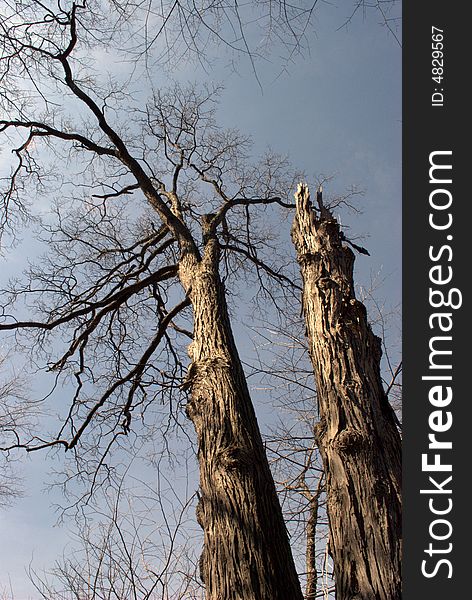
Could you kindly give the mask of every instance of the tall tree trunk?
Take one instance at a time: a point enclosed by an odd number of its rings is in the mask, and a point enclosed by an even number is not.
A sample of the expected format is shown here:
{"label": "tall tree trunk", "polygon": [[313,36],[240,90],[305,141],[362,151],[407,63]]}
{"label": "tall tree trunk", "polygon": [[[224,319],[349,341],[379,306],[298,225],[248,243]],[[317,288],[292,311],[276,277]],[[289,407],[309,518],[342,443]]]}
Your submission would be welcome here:
{"label": "tall tree trunk", "polygon": [[219,255],[218,241],[214,239],[207,242],[203,258],[199,261],[192,255],[183,256],[180,268],[180,277],[193,305],[194,315],[194,339],[189,348],[189,354],[192,360],[188,375],[191,397],[187,407],[187,414],[194,424],[197,435],[201,494],[196,516],[204,531],[204,547],[200,564],[207,600],[302,600],[302,595],[291,552],[285,525],[244,374],[232,334],[223,285],[218,273]]}
{"label": "tall tree trunk", "polygon": [[321,217],[317,217],[310,203],[308,188],[301,184],[296,195],[296,213],[292,234],[303,281],[303,306],[310,354],[316,379],[320,419],[317,425],[316,437],[323,460],[326,479],[327,504],[330,532],[330,550],[334,563],[337,600],[398,600],[401,596],[401,441],[380,377],[381,344],[369,326],[364,305],[355,298],[353,283],[354,256],[351,250],[343,246],[338,223],[320,203]]}

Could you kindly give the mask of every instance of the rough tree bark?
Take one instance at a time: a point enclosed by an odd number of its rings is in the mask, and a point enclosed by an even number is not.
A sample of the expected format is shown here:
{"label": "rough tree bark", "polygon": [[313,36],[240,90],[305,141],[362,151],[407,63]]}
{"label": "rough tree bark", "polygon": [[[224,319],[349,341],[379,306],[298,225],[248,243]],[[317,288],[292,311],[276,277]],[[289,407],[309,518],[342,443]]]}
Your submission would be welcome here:
{"label": "rough tree bark", "polygon": [[300,584],[297,576],[279,503],[242,367],[232,335],[223,284],[219,275],[219,247],[216,238],[207,241],[203,258],[198,261],[192,253],[182,257],[180,264],[180,278],[194,308],[194,338],[189,348],[191,362],[187,382],[192,394],[187,406],[187,414],[194,424],[198,441],[198,456],[200,468],[200,499],[197,511],[197,518],[204,531],[204,548],[200,563],[201,575],[205,585],[207,600],[303,600]]}
{"label": "rough tree bark", "polygon": [[316,380],[320,419],[315,431],[325,470],[330,537],[330,551],[334,564],[337,600],[395,600],[401,598],[401,440],[380,377],[381,344],[369,326],[364,305],[356,299],[353,287],[354,253],[342,244],[339,226],[329,211],[320,206],[321,216],[317,216],[310,203],[308,188],[301,184],[296,194],[296,214],[292,230],[292,235],[303,280],[303,307],[310,354]]}

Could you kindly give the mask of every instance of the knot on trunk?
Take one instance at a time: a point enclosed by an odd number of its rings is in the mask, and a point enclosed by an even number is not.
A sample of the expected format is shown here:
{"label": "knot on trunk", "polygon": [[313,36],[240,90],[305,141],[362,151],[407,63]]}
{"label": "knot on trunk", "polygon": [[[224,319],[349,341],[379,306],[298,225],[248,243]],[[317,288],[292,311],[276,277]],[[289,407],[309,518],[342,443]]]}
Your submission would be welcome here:
{"label": "knot on trunk", "polygon": [[196,346],[194,342],[193,341],[188,345],[187,349],[187,353],[189,357],[193,362],[194,359],[194,354]]}
{"label": "knot on trunk", "polygon": [[357,322],[367,322],[367,312],[364,304],[355,298],[351,298],[349,302],[350,306],[350,316],[353,321],[357,320]]}
{"label": "knot on trunk", "polygon": [[322,449],[324,446],[323,440],[327,432],[327,427],[325,418],[321,418],[314,426],[314,430],[313,431],[315,440],[317,444]]}
{"label": "knot on trunk", "polygon": [[254,465],[254,453],[240,447],[234,446],[228,446],[218,452],[215,458],[216,464],[221,468],[228,471],[238,470],[239,471],[249,471]]}
{"label": "knot on trunk", "polygon": [[[382,356],[382,339],[372,333],[372,349],[375,361],[379,364]],[[369,324],[369,328],[371,332],[370,326]]]}
{"label": "knot on trunk", "polygon": [[198,413],[197,404],[196,400],[194,398],[190,398],[185,407],[185,411],[187,418],[193,422]]}
{"label": "knot on trunk", "polygon": [[323,275],[318,278],[315,283],[319,289],[323,289],[331,288],[335,287],[335,283],[331,277],[326,275]]}
{"label": "knot on trunk", "polygon": [[359,430],[349,427],[347,427],[338,433],[333,442],[333,444],[338,451],[344,454],[356,454],[360,452],[366,440],[364,435]]}
{"label": "knot on trunk", "polygon": [[194,389],[197,384],[204,384],[206,379],[212,376],[214,371],[223,369],[230,370],[231,368],[231,364],[230,360],[223,356],[213,356],[215,357],[206,358],[192,362],[188,370],[184,383],[182,387],[184,390],[189,389]]}
{"label": "knot on trunk", "polygon": [[299,254],[297,257],[297,261],[302,267],[306,265],[316,264],[320,261],[320,257],[319,253],[315,252],[304,252],[306,253]]}
{"label": "knot on trunk", "polygon": [[197,522],[203,530],[205,527],[205,514],[203,498],[200,495],[199,498],[195,511],[196,518]]}
{"label": "knot on trunk", "polygon": [[206,564],[206,551],[205,547],[203,547],[202,552],[199,559],[199,574],[201,582],[206,585],[208,579],[206,576],[207,569]]}

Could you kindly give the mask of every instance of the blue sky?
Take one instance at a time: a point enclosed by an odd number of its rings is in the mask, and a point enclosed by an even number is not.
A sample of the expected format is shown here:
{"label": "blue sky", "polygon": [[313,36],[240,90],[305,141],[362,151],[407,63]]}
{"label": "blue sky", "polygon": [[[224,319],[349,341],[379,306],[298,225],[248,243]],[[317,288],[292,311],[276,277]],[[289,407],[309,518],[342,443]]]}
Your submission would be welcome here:
{"label": "blue sky", "polygon": [[[310,52],[290,66],[289,72],[280,75],[275,57],[272,64],[261,64],[259,68],[262,91],[248,64],[239,64],[239,73],[230,73],[218,65],[206,74],[194,68],[182,68],[178,75],[180,79],[224,81],[225,90],[222,96],[219,117],[223,123],[251,134],[258,152],[269,146],[279,153],[288,153],[293,164],[307,173],[309,182],[317,174],[336,175],[326,192],[337,193],[354,184],[366,190],[361,202],[363,214],[342,217],[353,233],[368,235],[362,244],[368,247],[371,257],[358,257],[356,263],[357,283],[368,287],[371,277],[380,272],[385,279],[377,294],[393,307],[401,301],[401,50],[387,30],[378,24],[378,15],[367,13],[365,20],[359,16],[346,28],[338,29],[348,15],[345,9],[323,3],[315,23],[315,33],[310,36]],[[57,516],[51,507],[55,496],[45,493],[43,484],[51,467],[43,455],[35,455],[24,468],[27,493],[10,508],[0,512],[0,589],[12,585],[16,600],[36,598],[24,572],[32,558],[35,568],[49,565],[60,555],[68,539],[66,531],[54,526]]]}

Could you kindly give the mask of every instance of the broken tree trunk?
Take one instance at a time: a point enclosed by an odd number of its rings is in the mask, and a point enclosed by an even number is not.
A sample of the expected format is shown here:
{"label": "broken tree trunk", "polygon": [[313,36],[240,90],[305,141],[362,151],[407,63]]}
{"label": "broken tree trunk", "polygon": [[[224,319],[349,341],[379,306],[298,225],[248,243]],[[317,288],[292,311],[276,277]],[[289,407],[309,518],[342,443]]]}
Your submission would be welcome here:
{"label": "broken tree trunk", "polygon": [[180,277],[191,301],[194,312],[194,338],[189,348],[189,355],[192,360],[187,379],[191,392],[191,398],[187,405],[187,413],[194,425],[197,434],[200,475],[200,500],[197,509],[197,518],[204,531],[204,547],[200,563],[201,577],[206,587],[206,600],[303,600],[302,593],[292,557],[286,529],[245,377],[232,334],[223,285],[218,272],[219,248],[216,238],[207,241],[204,254],[200,261],[189,255],[180,262]]}
{"label": "broken tree trunk", "polygon": [[382,385],[380,374],[381,343],[369,326],[364,305],[355,298],[353,283],[354,252],[343,246],[338,223],[327,209],[318,217],[310,204],[308,187],[300,184],[296,194],[296,215],[291,232],[303,281],[303,308],[310,353],[316,381],[319,407],[319,422],[316,428],[316,437],[324,464],[330,534],[329,549],[333,559],[337,600],[399,600],[401,596],[401,442],[393,414]]}

